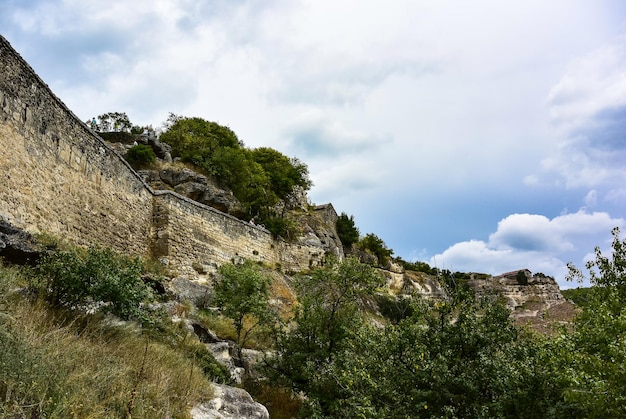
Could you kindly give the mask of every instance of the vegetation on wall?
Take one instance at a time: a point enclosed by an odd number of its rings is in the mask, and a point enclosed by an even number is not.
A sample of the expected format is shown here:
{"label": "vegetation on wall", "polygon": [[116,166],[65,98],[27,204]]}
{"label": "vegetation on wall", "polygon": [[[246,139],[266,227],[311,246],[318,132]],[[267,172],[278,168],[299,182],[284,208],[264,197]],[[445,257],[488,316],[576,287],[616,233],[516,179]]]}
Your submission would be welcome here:
{"label": "vegetation on wall", "polygon": [[390,258],[393,253],[393,250],[388,248],[382,239],[373,233],[368,233],[358,241],[358,247],[361,249],[369,252],[377,257],[379,266],[382,266],[389,262]]}
{"label": "vegetation on wall", "polygon": [[124,157],[132,167],[136,169],[143,168],[148,166],[156,161],[156,156],[152,148],[147,145],[140,144],[132,147],[127,151]]}
{"label": "vegetation on wall", "polygon": [[[278,223],[271,223],[272,218],[284,216],[275,210],[277,204],[288,199],[298,190],[308,191],[313,183],[309,179],[307,166],[295,158],[289,158],[277,151],[267,147],[249,150],[230,128],[196,117],[184,117],[171,114],[160,140],[172,146],[172,157],[180,157],[182,161],[191,163],[204,172],[215,177],[223,186],[232,190],[234,194],[243,204],[250,219],[254,218],[257,223],[263,224],[277,236],[284,236],[289,230]],[[277,225],[277,229],[272,229],[272,225]]]}
{"label": "vegetation on wall", "polygon": [[348,216],[344,211],[338,217],[336,224],[336,228],[337,234],[342,244],[347,247],[351,246],[359,240],[360,234],[359,230],[356,225],[354,219],[353,215]]}

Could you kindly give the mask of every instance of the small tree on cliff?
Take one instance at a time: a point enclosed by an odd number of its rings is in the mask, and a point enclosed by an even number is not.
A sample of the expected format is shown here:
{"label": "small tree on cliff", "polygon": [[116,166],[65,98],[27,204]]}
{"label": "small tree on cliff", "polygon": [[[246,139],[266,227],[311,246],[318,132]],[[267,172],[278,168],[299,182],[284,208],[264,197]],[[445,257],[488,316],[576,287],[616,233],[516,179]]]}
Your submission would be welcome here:
{"label": "small tree on cliff", "polygon": [[393,250],[388,248],[382,239],[373,233],[369,233],[360,240],[358,244],[361,249],[368,251],[375,255],[378,259],[379,265],[384,265],[389,259],[393,253]]}
{"label": "small tree on cliff", "polygon": [[359,241],[360,233],[356,226],[353,215],[349,216],[343,211],[336,221],[336,228],[338,236],[340,240],[344,246],[349,247],[353,244]]}
{"label": "small tree on cliff", "polygon": [[215,295],[214,303],[220,307],[223,315],[233,320],[236,333],[236,339],[238,355],[241,360],[241,352],[249,337],[251,332],[258,327],[268,322],[271,318],[271,312],[269,308],[270,287],[270,278],[262,273],[252,261],[247,261],[243,264],[236,265],[232,264],[224,265],[219,268],[220,278],[214,287]]}

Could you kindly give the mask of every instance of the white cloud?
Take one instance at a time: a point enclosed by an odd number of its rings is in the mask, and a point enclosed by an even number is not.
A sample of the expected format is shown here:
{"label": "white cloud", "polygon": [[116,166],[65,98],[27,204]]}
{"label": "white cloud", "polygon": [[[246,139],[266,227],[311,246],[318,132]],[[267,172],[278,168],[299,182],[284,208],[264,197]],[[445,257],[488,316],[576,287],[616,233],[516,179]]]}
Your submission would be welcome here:
{"label": "white cloud", "polygon": [[605,110],[619,108],[626,106],[626,73],[624,69],[626,65],[626,38],[620,38],[615,43],[603,47],[571,63],[558,83],[551,89],[547,100],[550,107],[550,114],[554,123],[569,131],[573,131],[583,125],[593,123],[592,119]]}
{"label": "white cloud", "polygon": [[[625,49],[619,35],[623,14],[604,1],[569,0],[506,2],[476,0],[469,4],[452,1],[401,0],[383,3],[371,0],[216,1],[112,0],[104,4],[92,0],[0,1],[0,23],[25,50],[25,57],[65,103],[83,119],[109,111],[125,111],[134,123],[159,125],[170,111],[228,124],[249,147],[270,146],[307,163],[315,185],[310,197],[319,202],[333,202],[338,211],[358,214],[380,238],[399,231],[409,241],[424,240],[406,248],[430,248],[429,238],[416,238],[419,224],[429,224],[431,234],[444,244],[465,239],[457,233],[477,218],[497,220],[513,212],[529,212],[504,218],[486,241],[460,242],[441,254],[459,260],[458,269],[492,270],[496,273],[525,266],[554,274],[567,254],[595,245],[594,233],[574,233],[573,222],[605,234],[613,225],[595,214],[568,214],[552,219],[532,213],[556,214],[562,207],[586,207],[623,216],[626,150],[619,136],[626,120]],[[480,218],[467,209],[472,197],[482,197]],[[399,211],[409,219],[391,219]],[[402,245],[390,241],[390,248],[401,249]],[[479,256],[490,263],[482,267]]]}
{"label": "white cloud", "polygon": [[560,138],[558,147],[550,156],[543,159],[541,172],[526,178],[527,182],[537,184],[539,179],[551,179],[554,183],[554,175],[558,176],[566,186],[572,188],[585,187],[589,188],[602,187],[610,189],[622,184],[626,181],[626,169],[623,163],[626,158],[626,144],[624,140],[623,127],[626,122],[626,44],[626,38],[622,35],[611,42],[571,62],[560,79],[552,88],[546,99],[552,124],[555,129],[555,138]]}
{"label": "white cloud", "polygon": [[454,244],[443,252],[431,258],[430,263],[458,271],[497,274],[517,269],[528,268],[532,271],[554,276],[564,286],[568,286],[563,280],[567,271],[566,264],[571,261],[581,266],[588,251],[597,245],[604,245],[613,227],[625,225],[622,218],[613,218],[606,213],[600,212],[588,213],[582,210],[576,213],[561,215],[552,219],[536,214],[513,214],[500,221],[495,232],[490,235],[488,241],[473,240]]}

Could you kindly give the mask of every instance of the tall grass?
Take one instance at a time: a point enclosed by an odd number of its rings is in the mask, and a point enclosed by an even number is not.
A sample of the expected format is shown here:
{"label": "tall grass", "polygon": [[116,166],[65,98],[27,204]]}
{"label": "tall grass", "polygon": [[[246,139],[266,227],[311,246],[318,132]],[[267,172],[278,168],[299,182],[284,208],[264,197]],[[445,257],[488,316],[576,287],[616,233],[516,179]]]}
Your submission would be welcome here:
{"label": "tall grass", "polygon": [[190,407],[198,401],[210,398],[212,390],[210,382],[194,362],[171,346],[148,337],[132,327],[111,326],[102,321],[102,316],[87,316],[51,308],[43,302],[33,302],[12,290],[25,284],[27,280],[24,271],[14,268],[1,267],[0,272],[0,417],[97,418],[166,418],[187,418]]}

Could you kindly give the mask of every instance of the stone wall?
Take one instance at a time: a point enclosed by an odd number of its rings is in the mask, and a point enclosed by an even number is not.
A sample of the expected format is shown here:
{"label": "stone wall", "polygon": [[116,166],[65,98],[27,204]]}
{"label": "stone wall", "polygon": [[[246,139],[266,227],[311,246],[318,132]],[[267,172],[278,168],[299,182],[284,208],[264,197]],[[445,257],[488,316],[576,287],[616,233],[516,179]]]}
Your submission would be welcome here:
{"label": "stone wall", "polygon": [[271,235],[268,231],[235,218],[212,208],[170,192],[161,192],[155,198],[155,219],[156,237],[153,254],[171,268],[182,274],[205,274],[214,272],[217,267],[223,264],[248,259],[274,265],[278,260],[277,250]]}
{"label": "stone wall", "polygon": [[155,191],[148,187],[128,164],[64,105],[4,38],[0,37],[0,176],[0,218],[31,233],[48,232],[82,245],[96,244],[132,254],[157,257],[177,273],[198,277],[213,272],[221,264],[250,259],[292,271],[301,271],[320,264],[325,250],[317,246],[276,242],[268,231],[171,192]]}
{"label": "stone wall", "polygon": [[49,232],[66,238],[82,245],[97,244],[136,254],[147,254],[151,232],[152,194],[129,166],[67,108],[50,90],[28,65],[11,47],[5,39],[0,37],[0,168],[0,216],[10,223],[32,232]]}

